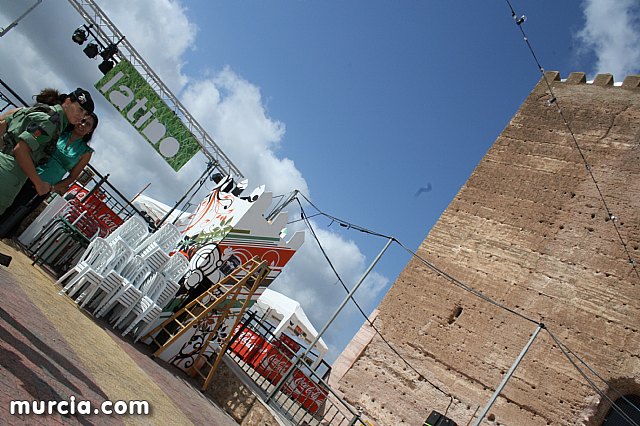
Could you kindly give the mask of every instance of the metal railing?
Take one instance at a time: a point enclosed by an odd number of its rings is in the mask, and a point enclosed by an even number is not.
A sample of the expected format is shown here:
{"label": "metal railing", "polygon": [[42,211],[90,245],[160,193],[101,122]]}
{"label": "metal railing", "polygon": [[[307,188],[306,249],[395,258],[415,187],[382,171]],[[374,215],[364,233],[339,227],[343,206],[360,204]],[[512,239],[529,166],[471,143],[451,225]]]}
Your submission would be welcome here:
{"label": "metal railing", "polygon": [[252,383],[254,392],[286,421],[294,425],[364,425],[359,412],[347,403],[331,389],[326,380],[330,372],[330,367],[323,360],[319,363],[311,357],[300,363],[288,380],[271,399],[267,397],[291,365],[296,355],[307,348],[286,335],[275,336],[270,325],[257,319],[254,312],[246,314],[233,336],[227,349],[227,355],[240,368],[234,369],[237,374],[243,374],[243,381]]}

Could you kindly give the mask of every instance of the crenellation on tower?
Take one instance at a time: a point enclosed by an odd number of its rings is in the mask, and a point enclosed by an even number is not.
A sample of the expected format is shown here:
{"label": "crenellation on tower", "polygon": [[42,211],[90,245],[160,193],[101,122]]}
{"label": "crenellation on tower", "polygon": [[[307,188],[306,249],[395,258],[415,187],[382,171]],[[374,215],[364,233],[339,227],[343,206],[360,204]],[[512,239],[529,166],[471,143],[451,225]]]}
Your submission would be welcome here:
{"label": "crenellation on tower", "polygon": [[583,84],[587,82],[586,78],[586,74],[583,72],[572,72],[566,80],[567,85],[568,84]]}
{"label": "crenellation on tower", "polygon": [[640,87],[640,75],[630,75],[626,77],[625,78],[622,84],[622,88],[629,89],[636,89]]}
{"label": "crenellation on tower", "polygon": [[614,84],[613,74],[597,74],[593,81],[594,86],[595,85],[602,86],[613,86]]}

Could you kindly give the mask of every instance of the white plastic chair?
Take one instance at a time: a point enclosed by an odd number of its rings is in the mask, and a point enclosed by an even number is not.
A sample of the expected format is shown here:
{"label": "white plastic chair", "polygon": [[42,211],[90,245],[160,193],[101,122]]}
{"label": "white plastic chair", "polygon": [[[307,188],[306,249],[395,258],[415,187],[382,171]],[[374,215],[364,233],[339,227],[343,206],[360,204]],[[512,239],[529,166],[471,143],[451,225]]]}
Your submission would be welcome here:
{"label": "white plastic chair", "polygon": [[[135,305],[131,312],[135,316],[131,321],[126,329],[123,331],[122,336],[126,336],[130,332],[136,328],[134,342],[138,340],[156,320],[161,314],[164,307],[175,295],[181,286],[176,282],[165,278],[163,285],[159,286],[160,291],[156,298],[156,302],[153,301],[153,297],[144,296],[139,303]],[[118,322],[116,327],[122,323]]]}
{"label": "white plastic chair", "polygon": [[146,238],[135,250],[137,254],[144,255],[152,252],[158,248],[166,253],[170,253],[180,240],[181,238],[180,232],[176,226],[172,224],[165,224],[157,231]]}
{"label": "white plastic chair", "polygon": [[[129,326],[123,336],[133,329],[139,321],[148,323],[155,320],[169,300],[174,297],[180,287],[178,283],[189,268],[189,261],[182,253],[177,252],[172,255],[167,263],[154,278],[152,283],[147,289],[147,294],[144,294],[139,303],[134,306],[127,312],[123,312],[115,323],[115,327],[124,328],[128,322]],[[134,319],[130,320],[133,315]]]}
{"label": "white plastic chair", "polygon": [[[114,308],[122,307],[124,313],[130,311],[140,300],[143,296],[148,286],[151,285],[152,280],[149,276],[152,272],[150,266],[141,257],[136,256],[138,266],[136,266],[134,272],[124,276],[117,288],[109,293],[98,306],[94,312],[97,318],[101,317]],[[115,319],[119,318],[120,314],[115,313],[111,316]]]}
{"label": "white plastic chair", "polygon": [[95,287],[103,280],[105,275],[111,271],[115,271],[117,273],[121,273],[124,269],[133,255],[133,251],[121,240],[112,247],[113,254],[106,264],[101,268],[90,268],[86,269],[71,282],[68,283],[60,292],[60,294],[66,293],[72,298],[79,294],[76,303],[83,302],[81,306],[85,306],[87,301],[86,296],[89,294],[93,295]]}
{"label": "white plastic chair", "polygon": [[170,256],[164,251],[160,248],[156,246],[156,249],[152,251],[146,251],[142,256],[144,260],[148,263],[154,272],[158,272],[165,266],[170,259]]}
{"label": "white plastic chair", "polygon": [[110,244],[114,244],[119,239],[124,240],[130,247],[134,248],[149,236],[148,225],[143,219],[136,215],[133,215],[128,219],[106,238]]}
{"label": "white plastic chair", "polygon": [[[103,276],[93,280],[89,286],[76,301],[83,307],[94,307],[94,313],[116,293],[125,282],[134,279],[140,270],[145,271],[143,267],[143,260],[137,256],[119,263],[117,268],[111,269]],[[126,245],[123,241],[121,244]],[[132,250],[128,248],[129,252]]]}
{"label": "white plastic chair", "polygon": [[59,278],[56,283],[64,286],[64,281],[71,278],[70,283],[77,279],[89,268],[101,272],[106,266],[108,264],[114,253],[113,249],[105,239],[98,237],[91,242],[76,265]]}
{"label": "white plastic chair", "polygon": [[174,281],[179,282],[181,278],[185,275],[189,267],[189,262],[185,255],[180,252],[176,252],[171,256],[169,260],[165,266],[160,272],[167,278]]}

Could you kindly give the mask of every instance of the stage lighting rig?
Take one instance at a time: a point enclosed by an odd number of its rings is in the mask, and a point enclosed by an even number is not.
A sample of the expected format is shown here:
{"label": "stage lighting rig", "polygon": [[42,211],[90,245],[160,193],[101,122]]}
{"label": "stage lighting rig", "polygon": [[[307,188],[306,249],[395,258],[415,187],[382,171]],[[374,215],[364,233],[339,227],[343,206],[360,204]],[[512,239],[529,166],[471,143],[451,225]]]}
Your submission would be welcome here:
{"label": "stage lighting rig", "polygon": [[104,74],[108,73],[115,65],[118,61],[114,58],[118,53],[118,49],[117,45],[125,38],[123,37],[115,43],[110,43],[105,46],[91,30],[92,25],[82,25],[75,30],[72,36],[72,40],[76,43],[80,45],[84,44],[90,35],[94,40],[84,47],[83,51],[87,57],[92,59],[100,55],[103,60],[98,66],[98,69]]}

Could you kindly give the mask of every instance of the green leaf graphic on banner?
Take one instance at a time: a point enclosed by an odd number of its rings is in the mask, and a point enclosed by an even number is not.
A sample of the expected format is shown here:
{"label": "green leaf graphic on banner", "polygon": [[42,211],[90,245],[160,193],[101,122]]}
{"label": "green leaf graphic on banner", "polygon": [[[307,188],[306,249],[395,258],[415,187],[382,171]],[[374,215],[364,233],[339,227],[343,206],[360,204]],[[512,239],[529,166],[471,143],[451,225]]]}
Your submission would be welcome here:
{"label": "green leaf graphic on banner", "polygon": [[145,138],[176,172],[193,157],[200,149],[199,143],[180,119],[167,105],[129,62],[122,59],[117,65],[94,85],[119,112]]}

